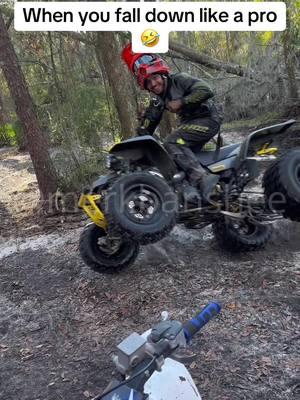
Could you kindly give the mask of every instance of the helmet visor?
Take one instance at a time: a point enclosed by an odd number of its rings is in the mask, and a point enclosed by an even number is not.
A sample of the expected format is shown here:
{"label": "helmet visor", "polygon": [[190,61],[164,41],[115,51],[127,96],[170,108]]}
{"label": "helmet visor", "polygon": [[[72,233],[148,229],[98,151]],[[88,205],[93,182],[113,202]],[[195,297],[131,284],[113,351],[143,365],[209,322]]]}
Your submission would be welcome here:
{"label": "helmet visor", "polygon": [[152,62],[154,58],[153,56],[149,55],[143,55],[135,61],[134,66],[134,72],[136,75],[139,68],[142,64],[150,65]]}

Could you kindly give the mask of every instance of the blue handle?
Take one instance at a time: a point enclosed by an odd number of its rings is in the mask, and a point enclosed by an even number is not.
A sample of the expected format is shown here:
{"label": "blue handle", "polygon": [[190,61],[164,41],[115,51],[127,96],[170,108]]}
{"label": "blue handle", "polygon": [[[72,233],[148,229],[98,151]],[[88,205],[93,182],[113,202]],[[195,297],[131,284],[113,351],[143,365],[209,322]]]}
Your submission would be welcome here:
{"label": "blue handle", "polygon": [[187,342],[189,342],[195,334],[199,331],[216,315],[221,311],[221,307],[218,303],[214,302],[208,304],[200,313],[195,315],[191,320],[184,324],[184,332]]}

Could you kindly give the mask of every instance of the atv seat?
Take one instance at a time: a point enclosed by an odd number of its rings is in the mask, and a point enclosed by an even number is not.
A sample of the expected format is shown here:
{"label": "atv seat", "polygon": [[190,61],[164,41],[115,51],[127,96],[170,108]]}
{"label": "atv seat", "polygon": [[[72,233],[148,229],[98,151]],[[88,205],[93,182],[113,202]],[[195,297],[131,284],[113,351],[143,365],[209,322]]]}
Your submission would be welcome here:
{"label": "atv seat", "polygon": [[197,157],[201,163],[202,164],[206,166],[231,157],[236,156],[239,152],[240,148],[240,144],[238,143],[236,144],[228,145],[220,148],[219,150],[209,151],[205,151],[194,149],[194,151]]}

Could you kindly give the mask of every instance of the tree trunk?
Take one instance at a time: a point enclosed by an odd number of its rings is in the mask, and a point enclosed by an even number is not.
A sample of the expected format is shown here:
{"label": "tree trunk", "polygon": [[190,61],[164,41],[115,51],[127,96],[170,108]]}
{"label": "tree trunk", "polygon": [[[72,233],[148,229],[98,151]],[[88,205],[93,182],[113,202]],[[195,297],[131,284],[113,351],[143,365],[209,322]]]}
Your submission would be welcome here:
{"label": "tree trunk", "polygon": [[289,103],[290,105],[299,103],[299,94],[297,84],[296,74],[295,61],[296,57],[291,44],[291,39],[290,34],[288,28],[283,34],[283,49],[285,65],[287,73],[288,80],[289,98]]}
{"label": "tree trunk", "polygon": [[16,108],[16,112],[21,123],[27,142],[27,147],[32,160],[34,169],[36,174],[42,200],[47,201],[50,195],[56,192],[57,188],[57,179],[53,165],[49,154],[47,141],[40,129],[34,109],[33,101],[31,97],[22,71],[19,65],[17,57],[12,43],[8,34],[2,14],[0,12],[0,63],[12,97],[15,103]]}
{"label": "tree trunk", "polygon": [[62,88],[61,88],[59,80],[55,61],[54,54],[54,49],[53,40],[51,32],[48,32],[48,40],[50,53],[51,67],[51,71],[52,79],[54,86],[56,90],[53,94],[54,96],[58,96],[60,101],[64,100]]}
{"label": "tree trunk", "polygon": [[96,51],[98,59],[104,61],[99,65],[105,68],[105,75],[107,76],[112,93],[112,95],[120,123],[121,129],[121,135],[123,139],[130,137],[134,134],[137,123],[137,109],[134,100],[135,98],[130,81],[132,78],[121,60],[120,50],[116,35],[114,32],[99,32],[97,35]]}
{"label": "tree trunk", "polygon": [[183,45],[182,44],[172,40],[169,40],[169,46],[170,50],[174,52],[179,53],[189,60],[196,63],[203,65],[216,70],[223,71],[231,74],[240,76],[244,76],[245,72],[242,66],[225,63],[203,54],[200,54],[196,51]]}

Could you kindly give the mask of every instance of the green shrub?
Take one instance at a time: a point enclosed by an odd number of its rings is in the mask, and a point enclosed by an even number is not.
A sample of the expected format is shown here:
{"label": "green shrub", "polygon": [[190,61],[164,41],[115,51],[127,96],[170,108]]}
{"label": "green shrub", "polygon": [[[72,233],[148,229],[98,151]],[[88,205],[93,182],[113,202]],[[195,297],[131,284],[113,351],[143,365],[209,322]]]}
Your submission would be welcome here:
{"label": "green shrub", "polygon": [[26,145],[25,144],[24,136],[22,131],[21,124],[18,122],[14,122],[16,123],[10,124],[0,125],[0,147],[7,146],[17,146],[19,150],[25,150]]}
{"label": "green shrub", "polygon": [[13,125],[9,124],[4,124],[6,125],[0,125],[0,147],[7,146],[13,146],[17,144],[16,137],[16,132],[14,129]]}
{"label": "green shrub", "polygon": [[112,131],[112,124],[115,125],[117,121],[111,121],[105,94],[102,87],[81,85],[77,84],[68,94],[68,98],[58,106],[53,105],[48,111],[48,124],[51,140],[53,144],[58,145],[77,142],[84,146],[99,146],[100,138],[110,136]]}

